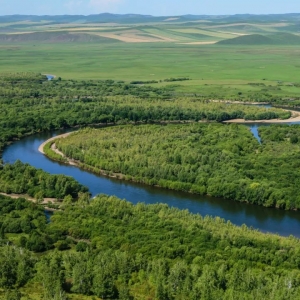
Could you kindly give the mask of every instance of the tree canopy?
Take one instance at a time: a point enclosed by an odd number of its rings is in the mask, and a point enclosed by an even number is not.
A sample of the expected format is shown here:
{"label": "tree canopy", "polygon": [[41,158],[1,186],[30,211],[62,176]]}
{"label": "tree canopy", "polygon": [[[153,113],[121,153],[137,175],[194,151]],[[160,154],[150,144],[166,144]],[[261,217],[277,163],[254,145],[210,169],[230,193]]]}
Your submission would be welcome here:
{"label": "tree canopy", "polygon": [[[203,217],[162,204],[148,205],[141,203],[135,205],[111,196],[101,195],[90,201],[63,205],[62,209],[54,213],[49,224],[39,206],[23,199],[15,200],[0,196],[0,221],[2,236],[0,244],[0,287],[10,293],[17,290],[24,296],[34,288],[31,282],[35,282],[34,291],[46,299],[72,299],[76,294],[83,299],[84,295],[89,299],[96,296],[100,299],[222,299],[297,299],[300,295],[300,281],[299,240],[291,237],[287,238],[261,233],[245,226],[239,227],[219,218]],[[16,234],[13,228],[8,226],[13,220],[20,221],[20,233]],[[37,248],[38,244],[45,245],[45,249]],[[43,255],[34,254],[42,251]]]}

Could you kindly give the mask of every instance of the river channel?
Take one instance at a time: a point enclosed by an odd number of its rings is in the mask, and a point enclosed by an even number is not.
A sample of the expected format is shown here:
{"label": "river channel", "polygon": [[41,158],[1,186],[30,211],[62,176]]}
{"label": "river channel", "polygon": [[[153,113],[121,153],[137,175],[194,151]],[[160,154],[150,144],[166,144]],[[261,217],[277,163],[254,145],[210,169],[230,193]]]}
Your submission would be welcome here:
{"label": "river channel", "polygon": [[[245,224],[263,232],[268,232],[277,233],[283,236],[293,235],[300,238],[300,213],[293,211],[284,211],[275,209],[271,209],[253,205],[221,199],[204,196],[194,195],[176,191],[172,191],[154,187],[119,180],[93,174],[73,166],[58,163],[49,159],[38,151],[38,148],[44,141],[53,136],[67,132],[69,130],[63,130],[50,133],[42,133],[27,137],[16,142],[6,148],[3,154],[3,159],[5,163],[12,163],[18,160],[44,170],[52,174],[63,174],[71,176],[84,185],[88,187],[93,196],[103,193],[110,195],[115,195],[121,199],[125,199],[135,204],[139,202],[143,202],[149,204],[158,203],[165,203],[171,206],[182,209],[186,209],[193,213],[198,213],[202,215],[218,216],[232,222],[237,225]],[[256,130],[256,125],[248,125],[252,129]]]}

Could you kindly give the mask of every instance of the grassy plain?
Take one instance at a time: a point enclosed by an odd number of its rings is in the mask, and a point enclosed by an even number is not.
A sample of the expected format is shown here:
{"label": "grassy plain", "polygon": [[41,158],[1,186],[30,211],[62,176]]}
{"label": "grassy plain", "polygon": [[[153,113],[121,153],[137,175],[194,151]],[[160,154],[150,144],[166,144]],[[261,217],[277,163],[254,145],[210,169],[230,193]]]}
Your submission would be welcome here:
{"label": "grassy plain", "polygon": [[[236,46],[232,47],[215,45],[182,45],[170,43],[119,43],[96,43],[86,44],[82,43],[52,44],[25,44],[0,46],[0,72],[38,72],[56,75],[68,79],[110,79],[130,81],[135,80],[161,80],[172,77],[188,77],[193,80],[177,83],[177,90],[185,92],[202,92],[214,90],[218,91],[223,90],[224,94],[229,94],[241,92],[261,92],[262,86],[249,85],[249,83],[257,83],[266,85],[265,90],[271,90],[273,94],[293,97],[299,94],[299,89],[293,85],[298,82],[300,48],[296,46],[279,46],[270,48],[266,46],[250,47]],[[157,86],[166,85],[164,83]]]}
{"label": "grassy plain", "polygon": [[[275,96],[286,97],[298,97],[299,89],[296,85],[300,83],[298,77],[300,48],[292,43],[294,39],[300,39],[292,21],[272,21],[272,22],[200,20],[193,22],[182,21],[178,18],[171,18],[159,22],[131,24],[117,23],[85,23],[33,22],[0,23],[0,73],[25,71],[53,74],[68,79],[114,79],[129,82],[134,80],[145,81],[154,80],[158,81],[173,77],[188,77],[193,80],[176,83],[176,90],[180,92],[210,94],[215,90],[217,99],[240,94],[246,95],[269,93]],[[237,44],[244,35],[249,35],[250,44],[244,45]],[[271,38],[277,42],[273,45],[263,44],[264,39],[269,42]],[[207,44],[221,41],[226,43],[229,39],[229,45]],[[168,83],[163,82],[155,85],[174,85],[174,82]],[[237,37],[237,42],[231,41]]]}

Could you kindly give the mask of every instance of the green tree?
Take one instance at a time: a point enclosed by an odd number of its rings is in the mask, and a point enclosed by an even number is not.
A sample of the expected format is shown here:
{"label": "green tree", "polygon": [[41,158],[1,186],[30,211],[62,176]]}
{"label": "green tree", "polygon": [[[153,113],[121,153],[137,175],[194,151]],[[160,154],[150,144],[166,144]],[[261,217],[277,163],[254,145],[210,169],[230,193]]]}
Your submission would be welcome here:
{"label": "green tree", "polygon": [[38,278],[43,286],[43,296],[45,300],[63,300],[67,299],[62,287],[65,280],[64,275],[64,271],[63,262],[61,254],[55,251],[52,254],[42,258],[39,262],[37,267],[38,273]]}

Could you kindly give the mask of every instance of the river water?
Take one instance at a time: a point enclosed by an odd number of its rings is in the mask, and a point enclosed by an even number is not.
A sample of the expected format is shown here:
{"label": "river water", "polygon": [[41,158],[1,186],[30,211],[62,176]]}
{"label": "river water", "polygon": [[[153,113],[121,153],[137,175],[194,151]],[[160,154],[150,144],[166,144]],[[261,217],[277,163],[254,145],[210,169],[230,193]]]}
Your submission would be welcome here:
{"label": "river water", "polygon": [[49,81],[55,78],[55,76],[53,75],[47,74],[46,76]]}
{"label": "river water", "polygon": [[65,133],[67,130],[48,133],[42,133],[27,137],[11,145],[4,150],[3,159],[5,163],[12,163],[19,159],[24,163],[28,163],[37,168],[40,168],[52,174],[63,174],[71,176],[84,185],[88,187],[93,196],[103,193],[110,195],[115,195],[121,199],[125,199],[133,203],[143,202],[148,204],[159,203],[165,203],[171,206],[182,209],[186,209],[193,213],[198,213],[202,215],[218,216],[238,225],[246,224],[264,232],[268,232],[277,233],[284,236],[292,235],[300,237],[300,213],[292,211],[285,211],[274,209],[270,209],[258,206],[221,199],[162,189],[141,184],[132,183],[93,174],[73,166],[65,165],[51,160],[41,154],[38,150],[39,145],[49,138],[58,134]]}

